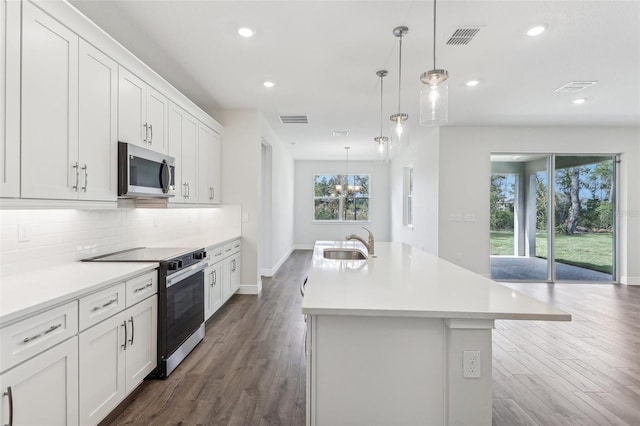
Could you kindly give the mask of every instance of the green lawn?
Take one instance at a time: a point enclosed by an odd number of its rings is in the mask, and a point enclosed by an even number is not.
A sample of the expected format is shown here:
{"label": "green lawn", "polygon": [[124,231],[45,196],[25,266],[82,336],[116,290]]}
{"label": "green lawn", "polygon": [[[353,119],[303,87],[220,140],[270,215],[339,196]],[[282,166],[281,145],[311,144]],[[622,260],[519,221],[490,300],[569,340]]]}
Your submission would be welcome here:
{"label": "green lawn", "polygon": [[[576,234],[572,235],[562,234],[556,234],[555,238],[556,252],[556,261],[610,274],[612,273],[612,234],[608,233],[592,234]],[[513,255],[513,231],[491,231],[491,255]],[[536,234],[536,252],[538,257],[546,259],[547,249],[547,242],[546,233],[542,232]]]}

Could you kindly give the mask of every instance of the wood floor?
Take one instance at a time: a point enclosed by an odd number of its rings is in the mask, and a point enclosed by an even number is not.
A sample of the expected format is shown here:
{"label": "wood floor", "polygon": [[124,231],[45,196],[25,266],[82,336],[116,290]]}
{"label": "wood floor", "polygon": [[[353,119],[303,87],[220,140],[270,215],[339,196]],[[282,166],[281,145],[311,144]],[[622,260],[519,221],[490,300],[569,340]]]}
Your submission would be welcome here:
{"label": "wood floor", "polygon": [[[493,334],[494,424],[507,426],[524,425],[640,425],[640,288],[599,284],[528,284],[505,284],[539,300],[546,301],[573,314],[573,322],[498,321]],[[112,416],[103,423],[117,425],[305,425],[305,366],[303,349],[304,323],[300,310],[302,300],[298,288],[308,269],[311,258],[311,251],[295,251],[274,278],[263,278],[263,291],[260,296],[236,295],[208,322],[205,339],[166,381],[147,381],[121,405],[119,415]]]}

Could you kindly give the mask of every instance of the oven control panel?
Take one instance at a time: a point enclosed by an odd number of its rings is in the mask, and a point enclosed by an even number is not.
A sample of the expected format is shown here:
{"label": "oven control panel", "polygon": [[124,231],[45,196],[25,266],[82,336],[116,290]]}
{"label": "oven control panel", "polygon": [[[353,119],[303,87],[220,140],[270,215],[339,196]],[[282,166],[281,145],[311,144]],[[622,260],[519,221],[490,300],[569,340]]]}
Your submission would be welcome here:
{"label": "oven control panel", "polygon": [[175,258],[173,258],[167,261],[167,273],[168,275],[176,272],[188,267],[205,259],[206,259],[206,251],[203,249],[199,249],[195,251]]}

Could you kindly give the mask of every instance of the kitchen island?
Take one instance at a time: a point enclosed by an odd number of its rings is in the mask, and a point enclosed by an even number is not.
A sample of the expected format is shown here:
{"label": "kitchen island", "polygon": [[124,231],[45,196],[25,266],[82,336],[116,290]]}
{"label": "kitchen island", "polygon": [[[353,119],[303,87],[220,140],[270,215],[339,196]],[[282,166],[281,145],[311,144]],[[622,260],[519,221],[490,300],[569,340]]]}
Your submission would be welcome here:
{"label": "kitchen island", "polygon": [[318,241],[315,246],[301,311],[307,316],[306,354],[307,358],[307,425],[490,425],[492,421],[492,376],[491,333],[495,320],[530,320],[571,321],[570,314],[526,296],[430,254],[400,243],[376,243],[376,253],[364,260],[337,260],[324,258],[324,249],[357,249],[367,253],[362,243],[351,241]]}

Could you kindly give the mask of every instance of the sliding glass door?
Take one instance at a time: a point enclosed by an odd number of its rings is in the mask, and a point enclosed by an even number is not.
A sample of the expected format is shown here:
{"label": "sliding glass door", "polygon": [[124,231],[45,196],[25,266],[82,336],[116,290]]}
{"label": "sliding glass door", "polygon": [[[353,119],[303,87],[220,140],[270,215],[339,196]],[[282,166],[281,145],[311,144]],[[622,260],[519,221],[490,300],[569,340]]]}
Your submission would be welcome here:
{"label": "sliding glass door", "polygon": [[539,154],[496,154],[491,156],[490,201],[490,245],[491,277],[496,280],[513,281],[549,281],[609,282],[615,280],[615,196],[616,156],[598,156]]}

